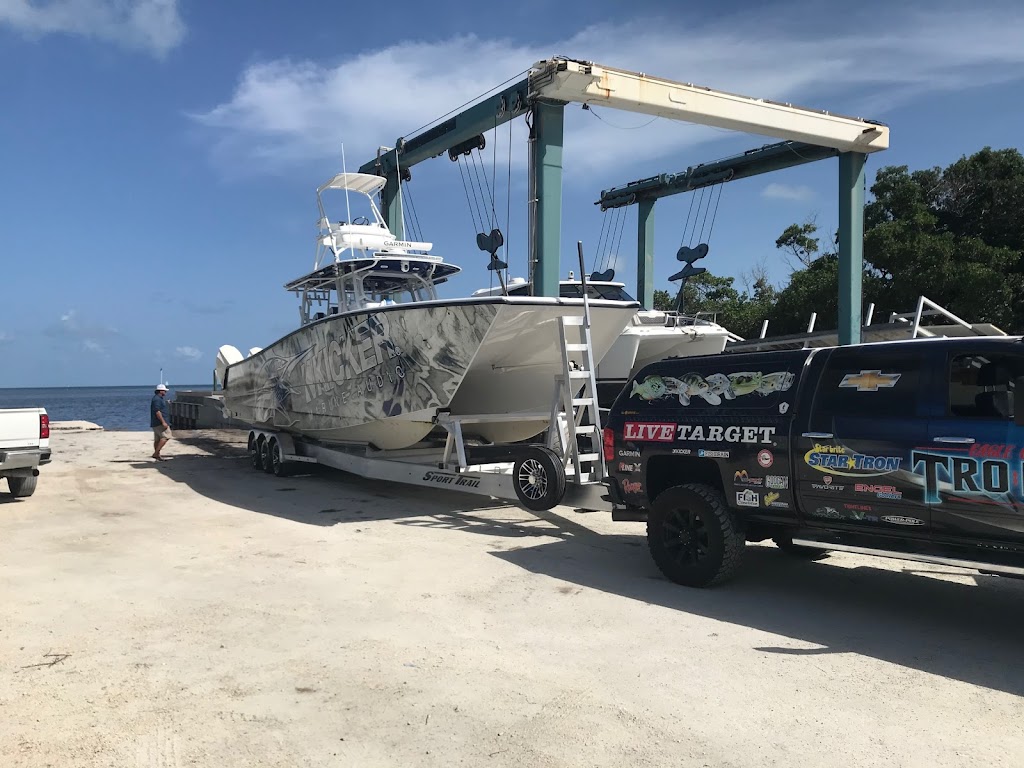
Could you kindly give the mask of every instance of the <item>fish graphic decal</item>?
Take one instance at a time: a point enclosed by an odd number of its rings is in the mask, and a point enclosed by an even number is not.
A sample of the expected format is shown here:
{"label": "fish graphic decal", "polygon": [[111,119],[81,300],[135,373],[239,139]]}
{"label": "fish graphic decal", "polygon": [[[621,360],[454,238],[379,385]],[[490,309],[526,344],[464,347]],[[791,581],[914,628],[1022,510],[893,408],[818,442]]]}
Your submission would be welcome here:
{"label": "fish graphic decal", "polygon": [[643,382],[633,382],[629,397],[638,397],[647,402],[675,396],[683,406],[689,405],[694,398],[700,398],[710,405],[719,406],[724,400],[729,401],[755,393],[763,397],[774,393],[788,391],[796,378],[792,372],[781,371],[766,374],[762,372],[713,373],[705,377],[691,371],[680,378],[654,375],[645,377]]}
{"label": "fish graphic decal", "polygon": [[296,369],[314,348],[310,347],[289,358],[278,356],[268,357],[263,363],[256,377],[260,383],[254,393],[255,403],[254,407],[257,420],[283,427],[291,426],[298,421],[293,416],[291,397],[298,392],[293,382]]}

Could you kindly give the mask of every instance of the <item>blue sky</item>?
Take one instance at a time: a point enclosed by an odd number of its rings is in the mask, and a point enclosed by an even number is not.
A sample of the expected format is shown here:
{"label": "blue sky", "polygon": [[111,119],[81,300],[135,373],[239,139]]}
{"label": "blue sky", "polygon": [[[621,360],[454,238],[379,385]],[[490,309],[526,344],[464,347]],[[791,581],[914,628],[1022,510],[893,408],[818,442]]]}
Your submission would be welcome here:
{"label": "blue sky", "polygon": [[[413,130],[547,57],[563,55],[749,95],[877,119],[891,126],[891,150],[868,157],[868,179],[883,165],[943,166],[984,146],[1020,147],[1024,119],[1024,6],[1014,2],[821,4],[620,2],[487,4],[431,3],[246,2],[242,0],[0,0],[0,387],[144,384],[155,382],[161,367],[172,384],[209,382],[218,345],[265,346],[297,323],[296,302],[280,286],[312,267],[316,214],[314,188],[340,169],[342,143],[350,169]],[[566,118],[563,273],[573,267],[576,239],[593,255],[603,222],[594,202],[602,189],[741,152],[770,140],[626,113],[568,107]],[[790,271],[773,241],[787,225],[814,216],[824,232],[836,228],[836,160],[724,185],[706,265],[713,272],[741,279],[759,264],[779,283]],[[425,238],[465,270],[443,292],[460,295],[489,283],[457,167],[441,157],[415,167],[411,190]],[[521,118],[513,124],[510,159],[507,127],[498,130],[499,211],[510,194],[509,259],[514,275],[525,273],[526,142]],[[679,196],[658,202],[656,239],[658,288],[674,270],[690,197]],[[630,210],[619,250],[618,274],[634,285],[635,211]]]}

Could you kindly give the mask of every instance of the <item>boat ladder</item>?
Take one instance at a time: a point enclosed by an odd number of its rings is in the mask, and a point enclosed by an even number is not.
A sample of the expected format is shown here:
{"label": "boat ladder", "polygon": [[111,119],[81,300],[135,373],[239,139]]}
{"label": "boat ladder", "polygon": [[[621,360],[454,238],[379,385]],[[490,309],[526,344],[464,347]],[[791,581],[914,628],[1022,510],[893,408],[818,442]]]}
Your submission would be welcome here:
{"label": "boat ladder", "polygon": [[[557,379],[551,413],[551,428],[548,432],[548,447],[561,457],[567,481],[578,485],[602,480],[605,475],[602,450],[602,431],[597,397],[596,368],[593,357],[589,303],[587,297],[586,275],[582,268],[582,253],[580,253],[583,301],[583,316],[559,317],[559,338],[562,356],[562,374]],[[581,450],[581,443],[590,448]]]}

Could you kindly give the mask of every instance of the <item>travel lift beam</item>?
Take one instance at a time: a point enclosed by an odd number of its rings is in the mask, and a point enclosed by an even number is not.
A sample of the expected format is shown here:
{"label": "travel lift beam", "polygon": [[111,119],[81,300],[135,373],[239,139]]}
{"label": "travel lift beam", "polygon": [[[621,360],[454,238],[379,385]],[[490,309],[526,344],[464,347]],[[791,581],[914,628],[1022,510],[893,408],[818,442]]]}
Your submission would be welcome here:
{"label": "travel lift beam", "polygon": [[[400,139],[395,147],[364,164],[359,171],[387,176],[383,197],[387,221],[396,236],[403,236],[398,192],[400,170],[437,156],[532,109],[533,121],[530,152],[531,254],[534,293],[545,296],[558,296],[561,229],[561,191],[564,106],[571,102],[596,105],[837,149],[840,153],[840,256],[841,303],[840,332],[848,339],[860,332],[859,301],[852,301],[854,291],[859,296],[862,242],[864,155],[889,148],[889,128],[871,121],[749,97],[583,61],[555,58],[535,63],[526,78],[409,139]],[[645,277],[653,286],[653,274]]]}
{"label": "travel lift beam", "polygon": [[708,163],[689,167],[683,172],[672,174],[665,173],[631,182],[623,186],[604,190],[596,204],[601,206],[602,211],[636,204],[638,208],[637,261],[637,298],[645,308],[652,308],[653,301],[654,203],[663,197],[689,192],[715,185],[837,156],[841,153],[836,148],[816,146],[802,142],[786,141],[747,151],[739,155]]}

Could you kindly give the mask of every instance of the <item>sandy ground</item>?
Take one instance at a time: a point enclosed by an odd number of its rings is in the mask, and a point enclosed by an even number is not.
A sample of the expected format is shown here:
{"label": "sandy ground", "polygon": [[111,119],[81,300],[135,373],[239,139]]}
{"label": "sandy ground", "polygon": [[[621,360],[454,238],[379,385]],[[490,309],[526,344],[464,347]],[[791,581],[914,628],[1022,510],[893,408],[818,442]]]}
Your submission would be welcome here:
{"label": "sandy ground", "polygon": [[679,588],[661,578],[646,553],[641,524],[615,524],[602,513],[581,514],[563,507],[541,516],[472,496],[383,485],[334,472],[282,479],[249,470],[241,445],[217,442],[207,433],[180,434],[157,465],[146,433],[57,432],[54,463],[44,468],[36,496],[18,501],[0,493],[0,765],[7,767],[363,766],[1020,766],[1024,758],[1023,582],[843,554],[815,564],[793,561],[770,545],[749,547],[745,571],[736,582],[710,591]]}

